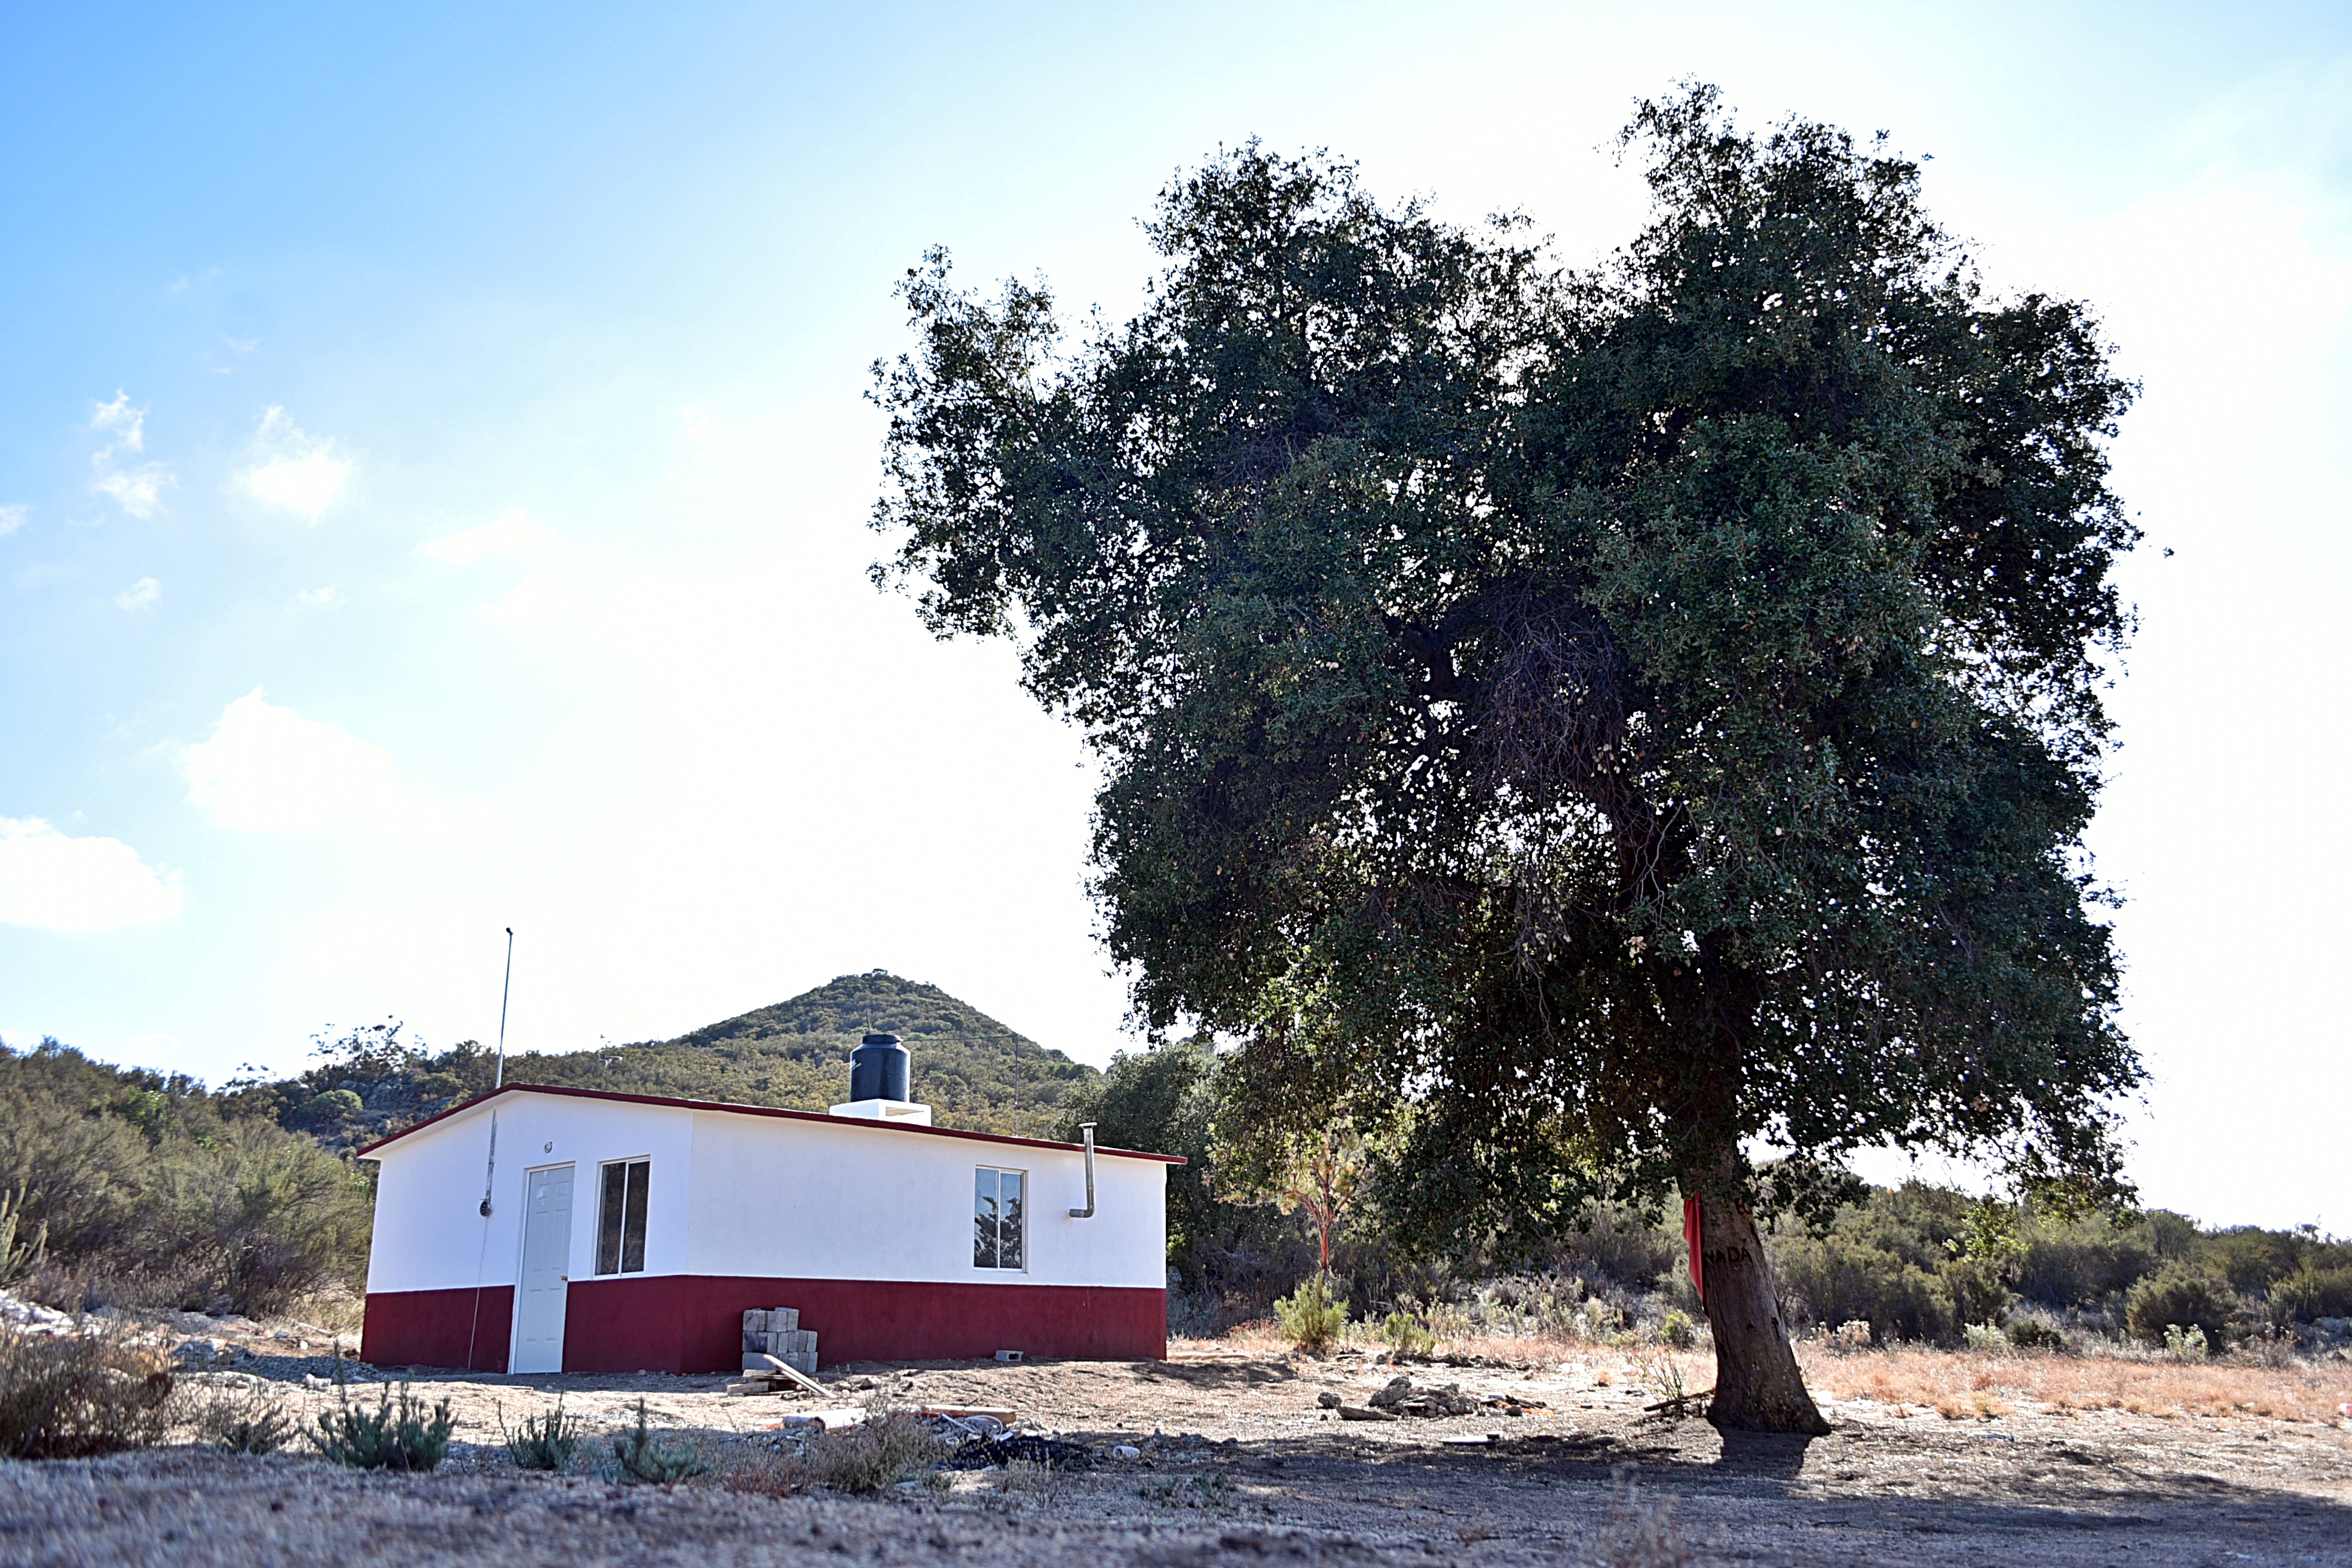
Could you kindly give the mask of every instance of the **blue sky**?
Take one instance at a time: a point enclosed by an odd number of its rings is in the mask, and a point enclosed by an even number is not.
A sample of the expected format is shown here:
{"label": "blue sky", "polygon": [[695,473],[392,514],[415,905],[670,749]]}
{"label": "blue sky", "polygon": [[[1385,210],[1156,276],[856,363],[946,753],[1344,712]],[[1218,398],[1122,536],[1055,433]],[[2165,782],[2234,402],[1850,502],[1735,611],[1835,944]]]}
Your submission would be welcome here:
{"label": "blue sky", "polygon": [[2123,574],[2146,625],[2115,698],[2124,739],[2094,847],[2124,892],[2129,1026],[2156,1074],[2133,1128],[2147,1196],[2212,1220],[2352,1225],[2340,1157],[2352,1085],[2341,1014],[2345,647],[2352,254],[2352,21],[2341,6],[778,7],[0,8],[0,1036],[224,1079],[244,1063],[295,1066],[314,1033],[398,1016],[433,1045],[495,1032],[502,926],[518,927],[512,1046],[554,1049],[669,1035],[871,966],[935,982],[1041,1040],[1100,1063],[1126,1037],[1082,885],[1090,773],[1075,738],[1020,696],[1006,649],[936,644],[865,578],[878,448],[865,367],[905,342],[890,284],[933,241],[971,282],[1043,272],[1072,310],[1129,308],[1152,263],[1134,222],[1172,171],[1246,137],[1355,157],[1376,192],[1428,195],[1447,216],[1522,208],[1577,262],[1630,236],[1643,192],[1605,148],[1635,96],[1709,79],[1752,123],[1801,111],[1927,153],[1927,197],[2000,286],[2088,299],[2147,392],[2116,447],[2117,480],[2149,537]]}

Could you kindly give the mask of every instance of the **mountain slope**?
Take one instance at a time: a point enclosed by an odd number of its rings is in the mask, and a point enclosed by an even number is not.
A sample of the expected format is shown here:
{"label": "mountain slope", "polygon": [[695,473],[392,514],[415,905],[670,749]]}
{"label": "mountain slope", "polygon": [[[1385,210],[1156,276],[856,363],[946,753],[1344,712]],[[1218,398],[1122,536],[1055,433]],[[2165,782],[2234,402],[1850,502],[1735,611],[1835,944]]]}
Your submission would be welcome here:
{"label": "mountain slope", "polygon": [[507,1080],[819,1110],[847,1099],[850,1053],[869,1029],[898,1033],[912,1055],[912,1095],[931,1106],[940,1125],[1033,1136],[1052,1136],[1063,1101],[1072,1090],[1098,1078],[1097,1070],[1040,1046],[935,987],[877,971],[842,977],[784,1002],[705,1026],[676,1039],[557,1055],[530,1054],[509,1058]]}

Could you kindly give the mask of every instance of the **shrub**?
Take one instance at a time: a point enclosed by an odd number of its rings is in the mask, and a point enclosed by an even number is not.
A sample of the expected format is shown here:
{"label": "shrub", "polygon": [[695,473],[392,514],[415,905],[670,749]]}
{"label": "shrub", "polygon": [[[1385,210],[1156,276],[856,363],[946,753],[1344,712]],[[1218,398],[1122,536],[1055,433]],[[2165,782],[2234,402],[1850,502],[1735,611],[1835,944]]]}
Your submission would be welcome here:
{"label": "shrub", "polygon": [[297,1117],[301,1125],[315,1127],[322,1127],[360,1115],[364,1109],[363,1101],[356,1092],[346,1089],[333,1089],[314,1096],[298,1109]]}
{"label": "shrub", "polygon": [[709,1472],[710,1467],[695,1444],[667,1446],[656,1440],[650,1428],[646,1402],[641,1397],[636,1405],[634,1427],[613,1440],[613,1454],[621,1474],[634,1479],[653,1484],[670,1484]]}
{"label": "shrub", "polygon": [[396,1402],[389,1385],[382,1392],[377,1408],[373,1413],[352,1405],[348,1388],[338,1382],[338,1408],[317,1416],[319,1430],[308,1435],[324,1458],[354,1468],[432,1471],[446,1457],[455,1424],[450,1404],[443,1398],[427,1413],[404,1381],[400,1384]]}
{"label": "shrub", "polygon": [[276,1397],[259,1389],[214,1389],[197,1407],[194,1424],[202,1439],[234,1453],[261,1455],[276,1452],[295,1436],[297,1425]]}
{"label": "shrub", "polygon": [[2088,1305],[2126,1291],[2156,1267],[2156,1254],[2133,1236],[2117,1233],[2103,1218],[2081,1221],[2064,1230],[2034,1236],[2029,1242],[2014,1287],[2027,1300],[2054,1307]]}
{"label": "shrub", "polygon": [[2208,1359],[2209,1350],[2207,1337],[2201,1326],[2190,1325],[2185,1329],[2179,1325],[2167,1325],[2163,1334],[2166,1352],[2171,1359],[2185,1363],[2202,1363]]}
{"label": "shrub", "polygon": [[1392,1359],[1401,1360],[1411,1356],[1426,1355],[1434,1346],[1434,1337],[1409,1313],[1402,1310],[1389,1313],[1379,1329],[1380,1339],[1391,1347]]}
{"label": "shrub", "polygon": [[2274,1322],[2307,1321],[2325,1317],[2352,1317],[2352,1267],[2321,1270],[2305,1268],[2274,1281],[2268,1295],[2271,1310]]}
{"label": "shrub", "polygon": [[1964,1326],[1965,1340],[1969,1349],[1980,1352],[2007,1350],[2011,1342],[1999,1325],[1989,1323],[1969,1323]]}
{"label": "shrub", "polygon": [[19,1246],[16,1237],[22,1216],[26,1190],[21,1184],[14,1194],[0,1191],[0,1287],[8,1284],[30,1268],[38,1268],[47,1258],[47,1228],[45,1222],[40,1226],[35,1240]]}
{"label": "shrub", "polygon": [[2127,1329],[2135,1337],[2151,1345],[2166,1342],[2168,1327],[2195,1327],[2210,1341],[2223,1342],[2242,1303],[2225,1283],[2207,1274],[2175,1267],[2141,1282],[2129,1294],[2126,1318]]}
{"label": "shrub", "polygon": [[1878,1340],[1940,1340],[1954,1334],[1955,1314],[1948,1289],[1926,1268],[1892,1250],[1861,1244],[1844,1235],[1776,1237],[1774,1264],[1780,1285],[1793,1316],[1801,1321],[1832,1324],[1867,1321]]}
{"label": "shrub", "polygon": [[565,1415],[561,1398],[551,1411],[523,1417],[517,1430],[507,1431],[500,1410],[499,1422],[502,1438],[512,1460],[520,1468],[559,1472],[568,1469],[580,1444],[579,1420]]}
{"label": "shrub", "polygon": [[1678,1307],[1668,1310],[1661,1321],[1658,1331],[1658,1338],[1664,1343],[1678,1349],[1687,1349],[1696,1343],[1696,1334],[1694,1320]]}
{"label": "shrub", "polygon": [[870,1495],[883,1491],[940,1456],[942,1442],[925,1424],[908,1413],[879,1406],[870,1409],[863,1424],[821,1435],[807,1447],[807,1464],[816,1479],[834,1490],[856,1495]]}
{"label": "shrub", "polygon": [[2064,1350],[2066,1342],[2064,1336],[2058,1328],[2040,1319],[2021,1316],[2012,1320],[2006,1327],[2007,1338],[2011,1345],[2021,1350]]}
{"label": "shrub", "polygon": [[1298,1350],[1310,1353],[1320,1353],[1344,1331],[1347,1321],[1347,1304],[1344,1298],[1334,1300],[1329,1275],[1318,1272],[1303,1279],[1292,1294],[1273,1303],[1282,1335]]}
{"label": "shrub", "polygon": [[1639,1289],[1684,1260],[1685,1247],[1679,1228],[1668,1232],[1645,1220],[1636,1209],[1622,1205],[1593,1204],[1580,1215],[1567,1244],[1577,1263],[1624,1289]]}
{"label": "shrub", "polygon": [[789,1449],[772,1449],[761,1447],[737,1456],[719,1474],[718,1482],[728,1489],[772,1498],[787,1498],[802,1495],[817,1484],[817,1478],[801,1453]]}
{"label": "shrub", "polygon": [[54,1338],[0,1328],[0,1456],[20,1459],[80,1458],[152,1445],[163,1439],[171,1420],[174,1381],[167,1360],[158,1352],[126,1345],[96,1331]]}

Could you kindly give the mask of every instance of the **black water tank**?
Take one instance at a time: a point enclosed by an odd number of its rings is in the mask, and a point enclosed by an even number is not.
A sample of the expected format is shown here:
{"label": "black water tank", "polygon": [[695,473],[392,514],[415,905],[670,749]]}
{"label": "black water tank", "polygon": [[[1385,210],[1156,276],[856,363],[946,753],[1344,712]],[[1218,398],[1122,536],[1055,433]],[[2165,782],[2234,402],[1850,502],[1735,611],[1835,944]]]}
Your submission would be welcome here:
{"label": "black water tank", "polygon": [[862,1044],[852,1055],[850,1100],[855,1101],[877,1099],[903,1101],[910,1100],[910,1055],[895,1035],[885,1033],[865,1034]]}

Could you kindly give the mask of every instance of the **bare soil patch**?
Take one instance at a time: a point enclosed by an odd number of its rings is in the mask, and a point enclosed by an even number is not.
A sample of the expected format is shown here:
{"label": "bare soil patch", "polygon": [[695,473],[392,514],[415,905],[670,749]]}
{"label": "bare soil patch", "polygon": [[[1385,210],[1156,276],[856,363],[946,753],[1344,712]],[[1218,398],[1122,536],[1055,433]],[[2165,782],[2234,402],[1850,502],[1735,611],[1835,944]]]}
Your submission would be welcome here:
{"label": "bare soil patch", "polygon": [[[1348,1421],[1318,1396],[1361,1408],[1396,1371],[1360,1353],[1308,1361],[1256,1343],[1182,1344],[1168,1363],[938,1363],[827,1368],[828,1398],[729,1397],[721,1377],[414,1375],[417,1392],[452,1402],[459,1447],[439,1472],[413,1478],[346,1472],[295,1451],[257,1459],[184,1446],[85,1461],[0,1465],[0,1562],[34,1564],[656,1563],[1003,1561],[1093,1567],[1285,1560],[1369,1563],[2286,1563],[2352,1562],[2352,1434],[2336,1406],[2352,1400],[2352,1366],[2215,1367],[1919,1352],[1806,1356],[1837,1430],[1814,1442],[1723,1436],[1702,1421],[1648,1412],[1665,1380],[1654,1358],[1542,1343],[1475,1365],[1409,1365],[1406,1373],[1482,1402],[1468,1415]],[[1086,1471],[965,1470],[870,1500],[752,1496],[709,1482],[661,1487],[518,1470],[499,1445],[499,1426],[558,1398],[588,1421],[593,1453],[645,1403],[654,1421],[723,1459],[779,1443],[782,1416],[829,1403],[1004,1408],[1097,1456]],[[206,1379],[271,1390],[307,1416],[332,1402],[331,1355],[251,1353]],[[1705,1356],[1678,1360],[1687,1388],[1706,1386]],[[360,1378],[400,1377],[401,1369],[356,1369]]]}

